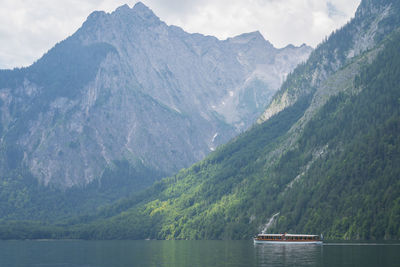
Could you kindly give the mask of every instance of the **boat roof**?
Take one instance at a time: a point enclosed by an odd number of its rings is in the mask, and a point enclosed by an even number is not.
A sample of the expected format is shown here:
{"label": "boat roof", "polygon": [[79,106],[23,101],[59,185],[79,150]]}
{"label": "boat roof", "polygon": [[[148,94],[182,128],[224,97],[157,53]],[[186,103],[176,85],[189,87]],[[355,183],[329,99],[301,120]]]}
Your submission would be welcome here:
{"label": "boat roof", "polygon": [[258,234],[258,236],[284,236],[282,235],[289,236],[303,236],[307,237],[320,236],[318,235],[302,234]]}

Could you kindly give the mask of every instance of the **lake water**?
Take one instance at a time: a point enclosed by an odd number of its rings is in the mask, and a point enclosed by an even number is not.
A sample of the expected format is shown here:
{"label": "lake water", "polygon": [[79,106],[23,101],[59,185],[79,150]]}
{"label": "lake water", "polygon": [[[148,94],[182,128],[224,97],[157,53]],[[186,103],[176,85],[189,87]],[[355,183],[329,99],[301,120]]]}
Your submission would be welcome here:
{"label": "lake water", "polygon": [[287,266],[360,266],[365,267],[400,266],[400,244],[344,243],[327,243],[323,245],[277,245],[255,244],[251,241],[77,241],[73,241],[0,241],[0,267],[95,267],[174,266],[188,266],[192,267],[201,266]]}

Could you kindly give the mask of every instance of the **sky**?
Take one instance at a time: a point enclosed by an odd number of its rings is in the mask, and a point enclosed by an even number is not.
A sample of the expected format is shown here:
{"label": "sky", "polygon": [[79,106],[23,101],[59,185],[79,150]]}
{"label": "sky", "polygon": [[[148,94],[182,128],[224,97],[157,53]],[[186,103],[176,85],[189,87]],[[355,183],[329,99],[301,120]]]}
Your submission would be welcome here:
{"label": "sky", "polygon": [[[159,17],[169,25],[176,25],[191,33],[195,32],[215,36],[221,40],[247,32],[258,31],[276,47],[280,48],[289,44],[298,45],[305,43],[314,47],[333,31],[341,27],[353,17],[361,0],[141,0]],[[19,67],[30,65],[56,44],[74,33],[83,23],[92,11],[99,10],[111,12],[123,4],[128,4],[131,8],[137,1],[135,0],[0,0],[0,69]]]}

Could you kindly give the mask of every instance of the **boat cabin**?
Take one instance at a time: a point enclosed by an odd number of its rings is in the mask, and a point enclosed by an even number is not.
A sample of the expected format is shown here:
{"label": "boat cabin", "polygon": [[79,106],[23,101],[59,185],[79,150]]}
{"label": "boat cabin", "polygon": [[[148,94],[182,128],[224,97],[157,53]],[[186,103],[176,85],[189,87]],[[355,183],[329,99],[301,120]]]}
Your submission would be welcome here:
{"label": "boat cabin", "polygon": [[269,240],[273,241],[278,240],[292,240],[301,241],[301,240],[305,241],[320,240],[320,236],[318,235],[313,235],[293,234],[258,234],[256,238],[257,238],[260,240]]}
{"label": "boat cabin", "polygon": [[288,234],[284,233],[286,234],[258,234],[254,239],[255,242],[259,242],[262,243],[266,242],[273,243],[280,243],[278,242],[287,243],[320,243],[322,242],[322,238],[318,235],[296,234]]}

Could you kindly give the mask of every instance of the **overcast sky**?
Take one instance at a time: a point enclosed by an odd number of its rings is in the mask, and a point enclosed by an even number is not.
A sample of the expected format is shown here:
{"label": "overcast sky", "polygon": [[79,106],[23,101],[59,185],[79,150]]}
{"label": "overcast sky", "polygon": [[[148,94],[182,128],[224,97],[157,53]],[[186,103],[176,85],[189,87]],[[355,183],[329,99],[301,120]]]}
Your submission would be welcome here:
{"label": "overcast sky", "polygon": [[[314,47],[326,36],[343,25],[352,18],[361,0],[143,0],[142,2],[152,9],[155,14],[168,24],[178,25],[188,32],[197,32],[218,37],[220,39],[224,39],[246,32],[258,30],[276,47],[282,47],[288,44],[300,45],[305,43]],[[30,65],[58,42],[73,34],[82,24],[90,13],[96,10],[113,11],[119,6],[126,3],[131,7],[138,1],[135,0],[0,0],[0,68],[10,68]]]}

